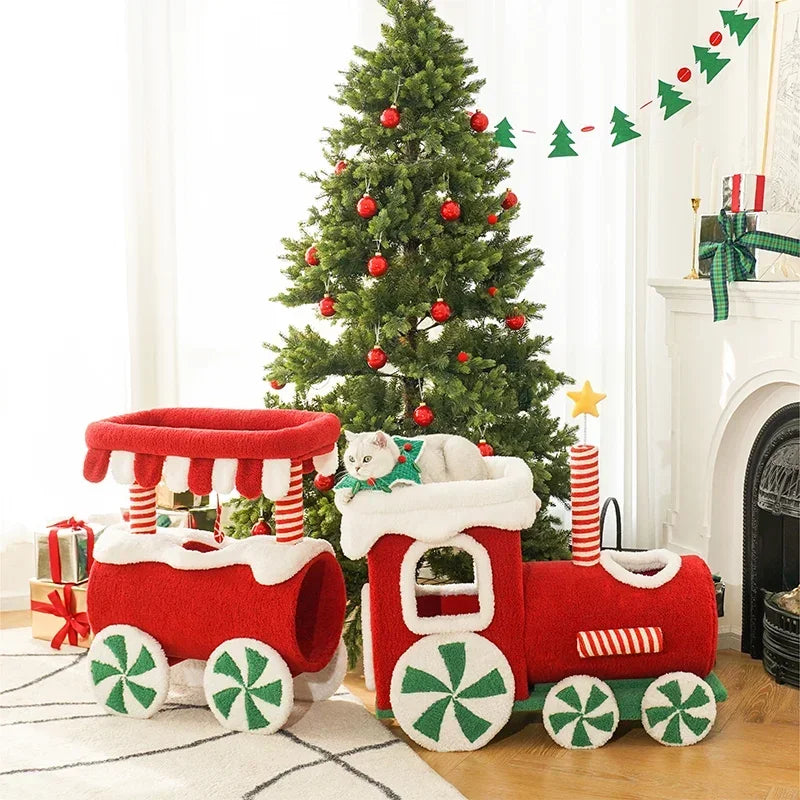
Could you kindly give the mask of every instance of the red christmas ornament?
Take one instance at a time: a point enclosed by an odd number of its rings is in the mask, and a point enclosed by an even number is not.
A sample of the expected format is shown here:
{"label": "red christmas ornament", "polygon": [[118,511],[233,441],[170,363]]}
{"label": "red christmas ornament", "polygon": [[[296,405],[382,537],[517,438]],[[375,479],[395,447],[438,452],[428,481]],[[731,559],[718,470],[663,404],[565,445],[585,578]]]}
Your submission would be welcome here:
{"label": "red christmas ornament", "polygon": [[366,219],[370,218],[376,214],[378,209],[376,201],[368,194],[365,193],[359,201],[358,201],[356,209],[359,216]]}
{"label": "red christmas ornament", "polygon": [[494,455],[494,451],[493,447],[482,438],[479,442],[477,446],[482,456],[486,457],[490,457]]}
{"label": "red christmas ornament", "polygon": [[376,252],[374,256],[369,259],[367,263],[367,269],[370,275],[374,277],[379,277],[385,274],[388,269],[388,261],[380,252]]}
{"label": "red christmas ornament", "polygon": [[273,532],[270,526],[263,518],[257,521],[251,528],[251,535],[269,535]]}
{"label": "red christmas ornament", "polygon": [[525,324],[526,320],[525,316],[515,311],[515,314],[507,316],[505,321],[508,328],[512,330],[520,330]]}
{"label": "red christmas ornament", "polygon": [[687,67],[683,67],[677,71],[677,79],[681,82],[686,82],[690,80],[692,76],[691,70]]}
{"label": "red christmas ornament", "polygon": [[275,390],[280,390],[285,387],[285,384],[273,378],[270,382],[270,386]]}
{"label": "red christmas ornament", "polygon": [[377,344],[366,354],[366,360],[368,364],[372,369],[377,370],[386,365],[388,359],[386,353]]}
{"label": "red christmas ornament", "polygon": [[327,292],[319,303],[319,311],[323,317],[330,317],[334,316],[336,312],[335,307],[335,298],[331,297]]}
{"label": "red christmas ornament", "polygon": [[406,463],[407,459],[405,455],[401,454],[400,454],[397,459],[398,463],[402,463],[400,464]]}
{"label": "red christmas ornament", "polygon": [[476,110],[476,112],[470,116],[470,125],[473,130],[477,132],[483,132],[488,128],[489,121],[487,116],[479,110]]}
{"label": "red christmas ornament", "polygon": [[469,360],[470,356],[467,352],[463,351],[460,351],[457,356],[457,360],[461,363],[465,363]]}
{"label": "red christmas ornament", "polygon": [[516,195],[508,188],[504,197],[501,203],[503,209],[507,210],[517,205],[518,199]]}
{"label": "red christmas ornament", "polygon": [[387,108],[381,113],[380,118],[381,125],[386,128],[396,128],[400,122],[401,117],[396,105],[392,104],[389,108]]}
{"label": "red christmas ornament", "polygon": [[448,304],[441,298],[438,298],[436,302],[432,306],[430,312],[432,318],[439,323],[444,323],[451,317],[452,311]]}
{"label": "red christmas ornament", "polygon": [[334,168],[335,175],[340,175],[348,166],[347,162],[343,160],[338,160]]}
{"label": "red christmas ornament", "polygon": [[454,221],[459,219],[461,214],[460,205],[449,197],[440,207],[440,216],[446,221]]}
{"label": "red christmas ornament", "polygon": [[335,483],[335,477],[332,475],[323,475],[318,473],[315,477],[314,484],[317,489],[322,492],[326,492],[331,490]]}
{"label": "red christmas ornament", "polygon": [[723,36],[720,31],[714,31],[709,37],[709,43],[714,47],[718,46],[722,42]]}
{"label": "red christmas ornament", "polygon": [[497,223],[499,219],[498,215],[493,213],[491,213],[487,216],[487,220],[490,225],[493,225]]}
{"label": "red christmas ornament", "polygon": [[403,445],[403,449],[407,452],[410,452],[412,449],[412,445],[409,443],[407,443]]}
{"label": "red christmas ornament", "polygon": [[427,427],[432,424],[435,418],[433,411],[423,402],[413,411],[413,418],[416,424],[420,425],[422,427]]}
{"label": "red christmas ornament", "polygon": [[495,296],[497,292],[497,288],[495,286],[492,286],[488,287],[487,292],[491,297]]}
{"label": "red christmas ornament", "polygon": [[316,246],[311,245],[306,251],[304,257],[306,264],[311,266],[315,266],[319,264],[318,252]]}

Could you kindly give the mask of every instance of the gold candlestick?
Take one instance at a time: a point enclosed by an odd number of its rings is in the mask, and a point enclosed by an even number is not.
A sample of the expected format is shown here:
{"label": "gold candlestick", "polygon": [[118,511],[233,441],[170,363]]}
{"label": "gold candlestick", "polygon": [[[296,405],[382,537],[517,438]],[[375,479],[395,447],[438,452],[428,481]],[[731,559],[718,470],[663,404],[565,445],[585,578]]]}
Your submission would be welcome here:
{"label": "gold candlestick", "polygon": [[697,256],[697,233],[698,211],[700,204],[700,198],[693,197],[691,200],[691,205],[693,212],[693,228],[692,251],[692,260],[690,273],[685,276],[684,279],[691,280],[700,279],[696,268]]}

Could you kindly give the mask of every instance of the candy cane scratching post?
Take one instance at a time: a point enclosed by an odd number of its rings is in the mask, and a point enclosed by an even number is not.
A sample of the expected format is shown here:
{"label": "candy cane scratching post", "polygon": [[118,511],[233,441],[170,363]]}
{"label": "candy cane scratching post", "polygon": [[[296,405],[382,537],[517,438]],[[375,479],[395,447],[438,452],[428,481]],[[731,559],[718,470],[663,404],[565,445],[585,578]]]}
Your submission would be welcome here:
{"label": "candy cane scratching post", "polygon": [[581,391],[567,392],[568,397],[575,402],[571,417],[584,414],[584,443],[570,447],[572,526],[572,549],[573,563],[579,566],[591,566],[597,564],[600,559],[599,451],[597,447],[586,443],[586,415],[599,416],[597,405],[607,395],[594,392],[589,381],[586,381]]}

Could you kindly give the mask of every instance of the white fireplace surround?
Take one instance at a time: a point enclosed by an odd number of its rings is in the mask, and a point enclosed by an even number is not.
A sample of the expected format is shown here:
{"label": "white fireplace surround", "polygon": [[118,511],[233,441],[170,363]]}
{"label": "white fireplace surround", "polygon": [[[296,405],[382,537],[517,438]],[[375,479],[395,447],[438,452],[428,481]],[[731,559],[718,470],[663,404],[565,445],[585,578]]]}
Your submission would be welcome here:
{"label": "white fireplace surround", "polygon": [[800,283],[747,282],[729,285],[730,319],[713,323],[709,281],[665,279],[649,282],[666,301],[666,338],[670,362],[671,432],[670,464],[671,488],[659,545],[676,552],[697,554],[705,559],[713,571],[721,575],[727,587],[724,617],[720,621],[720,645],[738,647],[741,641],[742,613],[743,488],[747,463],[755,438],[763,425],[777,409],[800,399]]}

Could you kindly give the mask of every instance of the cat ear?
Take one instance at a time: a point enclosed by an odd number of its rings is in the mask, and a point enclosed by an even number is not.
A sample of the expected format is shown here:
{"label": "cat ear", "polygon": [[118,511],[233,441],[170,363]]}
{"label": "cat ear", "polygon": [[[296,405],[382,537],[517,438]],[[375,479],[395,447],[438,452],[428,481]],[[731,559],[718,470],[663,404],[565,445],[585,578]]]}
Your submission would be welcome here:
{"label": "cat ear", "polygon": [[344,430],[345,439],[349,443],[353,442],[357,437],[357,434],[353,432],[346,430]]}
{"label": "cat ear", "polygon": [[385,448],[388,443],[388,436],[382,431],[377,431],[374,436],[373,441],[375,445],[381,448]]}

